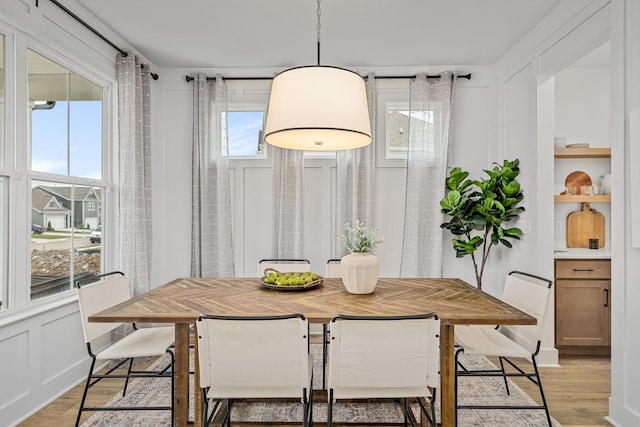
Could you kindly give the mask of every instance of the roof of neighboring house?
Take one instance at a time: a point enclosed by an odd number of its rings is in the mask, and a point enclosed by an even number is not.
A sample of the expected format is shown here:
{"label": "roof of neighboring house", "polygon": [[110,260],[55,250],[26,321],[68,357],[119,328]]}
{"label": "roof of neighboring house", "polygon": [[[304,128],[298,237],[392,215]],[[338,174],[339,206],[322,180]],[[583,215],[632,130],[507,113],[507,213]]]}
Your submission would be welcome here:
{"label": "roof of neighboring house", "polygon": [[55,202],[57,208],[53,209],[48,206],[52,199],[56,199],[50,193],[39,187],[33,187],[32,190],[32,209],[38,212],[52,211],[61,212],[69,212],[69,209],[63,207],[57,200]]}
{"label": "roof of neighboring house", "polygon": [[[75,199],[78,200],[92,199],[99,200],[101,199],[101,189],[99,188],[92,187],[74,186],[75,195]],[[40,188],[47,192],[58,196],[71,201],[71,194],[72,186],[58,186],[54,187],[50,186],[44,186],[42,185],[35,188]]]}

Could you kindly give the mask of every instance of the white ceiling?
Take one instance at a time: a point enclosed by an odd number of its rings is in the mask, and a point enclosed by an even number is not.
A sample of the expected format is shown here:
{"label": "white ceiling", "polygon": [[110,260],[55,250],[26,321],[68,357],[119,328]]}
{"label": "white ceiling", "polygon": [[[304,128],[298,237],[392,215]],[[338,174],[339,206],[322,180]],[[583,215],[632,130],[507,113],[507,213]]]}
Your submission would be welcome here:
{"label": "white ceiling", "polygon": [[[324,0],[321,5],[321,64],[353,68],[410,67],[436,65],[493,65],[516,43],[563,0]],[[106,1],[76,0],[158,68],[285,68],[316,63],[316,0],[112,0]],[[566,0],[586,4],[588,0]]]}

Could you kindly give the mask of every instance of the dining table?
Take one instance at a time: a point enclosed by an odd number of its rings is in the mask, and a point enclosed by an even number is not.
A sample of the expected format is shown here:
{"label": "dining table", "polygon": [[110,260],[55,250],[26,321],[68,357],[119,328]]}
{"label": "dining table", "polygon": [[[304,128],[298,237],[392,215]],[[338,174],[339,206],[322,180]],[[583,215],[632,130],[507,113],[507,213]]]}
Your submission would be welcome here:
{"label": "dining table", "polygon": [[[454,327],[460,324],[493,325],[535,325],[537,319],[457,278],[380,278],[371,294],[352,294],[346,291],[340,278],[325,278],[317,286],[304,290],[276,290],[255,278],[179,278],[89,317],[90,322],[170,323],[175,325],[175,361],[174,426],[181,427],[191,424],[188,417],[190,387],[189,383],[190,331],[199,314],[236,315],[270,315],[302,313],[311,324],[328,324],[336,314],[388,316],[408,315],[435,312],[441,320],[440,348],[441,356],[441,425],[445,427],[456,426],[455,364]],[[201,403],[199,397],[199,379],[194,375],[195,391],[193,425],[202,426]]]}

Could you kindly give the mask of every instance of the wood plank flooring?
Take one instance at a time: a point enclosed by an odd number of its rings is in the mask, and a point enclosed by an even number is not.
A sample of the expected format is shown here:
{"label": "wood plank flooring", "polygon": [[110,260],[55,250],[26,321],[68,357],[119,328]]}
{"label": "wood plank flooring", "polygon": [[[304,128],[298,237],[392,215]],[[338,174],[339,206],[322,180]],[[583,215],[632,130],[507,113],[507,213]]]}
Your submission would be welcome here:
{"label": "wood plank flooring", "polygon": [[[542,380],[551,414],[563,427],[577,427],[606,426],[610,425],[604,418],[608,413],[608,402],[610,395],[610,358],[568,358],[560,358],[561,368],[541,368]],[[83,388],[80,384],[20,424],[19,427],[39,427],[55,425],[62,427],[74,425]],[[93,401],[97,403],[104,403],[121,390],[121,383],[112,380],[111,384],[103,382],[94,387],[93,393],[100,396]],[[527,380],[518,379],[518,384],[534,399],[539,400],[537,388]],[[89,417],[91,413],[83,415],[82,421]]]}

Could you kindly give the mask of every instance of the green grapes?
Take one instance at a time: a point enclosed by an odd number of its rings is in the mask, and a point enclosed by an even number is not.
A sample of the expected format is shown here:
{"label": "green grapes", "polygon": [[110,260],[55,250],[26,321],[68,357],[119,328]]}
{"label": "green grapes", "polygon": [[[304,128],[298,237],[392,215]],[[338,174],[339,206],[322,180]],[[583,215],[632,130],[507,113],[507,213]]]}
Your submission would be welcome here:
{"label": "green grapes", "polygon": [[320,277],[315,273],[310,272],[298,273],[282,273],[274,271],[269,271],[264,279],[263,279],[265,283],[270,284],[281,286],[303,286],[308,284],[318,279]]}

